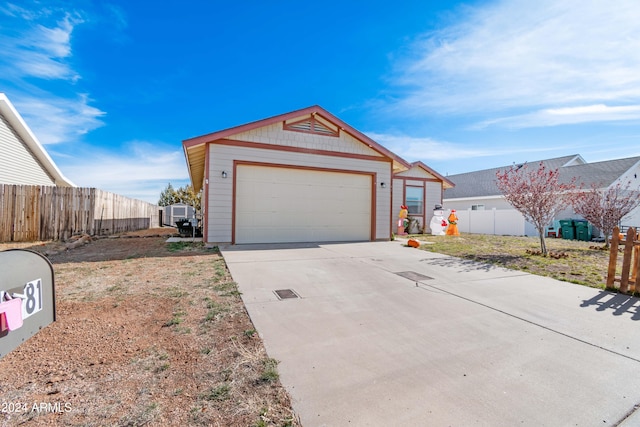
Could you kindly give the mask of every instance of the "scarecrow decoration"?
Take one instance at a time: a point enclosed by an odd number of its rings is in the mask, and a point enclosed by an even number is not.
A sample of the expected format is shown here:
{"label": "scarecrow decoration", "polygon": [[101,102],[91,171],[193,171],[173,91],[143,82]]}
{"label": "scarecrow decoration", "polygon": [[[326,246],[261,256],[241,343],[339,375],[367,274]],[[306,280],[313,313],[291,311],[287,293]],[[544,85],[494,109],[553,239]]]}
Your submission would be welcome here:
{"label": "scarecrow decoration", "polygon": [[451,210],[451,212],[448,218],[448,222],[449,224],[445,235],[458,236],[460,235],[457,225],[458,218],[456,215],[456,210]]}
{"label": "scarecrow decoration", "polygon": [[408,226],[408,210],[407,206],[403,205],[401,205],[401,209],[398,216],[398,235],[403,235],[407,234],[404,229]]}

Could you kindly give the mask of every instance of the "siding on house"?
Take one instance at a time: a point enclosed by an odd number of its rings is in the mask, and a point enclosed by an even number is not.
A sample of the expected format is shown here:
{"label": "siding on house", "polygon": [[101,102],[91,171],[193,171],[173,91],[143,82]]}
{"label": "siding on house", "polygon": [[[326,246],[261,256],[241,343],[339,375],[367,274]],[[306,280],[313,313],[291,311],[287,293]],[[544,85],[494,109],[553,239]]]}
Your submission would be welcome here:
{"label": "siding on house", "polygon": [[255,129],[229,136],[228,139],[233,140],[258,143],[268,144],[287,147],[316,150],[332,151],[335,152],[382,157],[380,153],[368,147],[360,141],[343,131],[340,132],[339,137],[328,136],[292,131],[283,130],[283,123],[279,122],[260,128]]}
{"label": "siding on house", "polygon": [[[423,203],[423,215],[415,216],[419,221],[420,227],[425,229],[425,232],[431,232],[429,225],[433,214],[433,210],[436,204],[442,204],[442,189],[443,185],[442,178],[434,175],[419,165],[414,164],[412,168],[394,175],[393,188],[394,230],[400,205],[405,204],[405,191],[406,187],[422,187],[424,190]],[[410,216],[413,216],[409,211]]]}
{"label": "siding on house", "polygon": [[[639,161],[615,182],[612,185],[616,185],[619,181],[622,186],[626,186],[628,182],[632,188],[640,192],[640,158]],[[625,226],[634,227],[640,227],[640,207],[638,207],[622,219],[621,225]]]}
{"label": "siding on house", "polygon": [[0,151],[2,154],[0,157],[0,183],[5,184],[30,185],[56,185],[55,179],[48,173],[45,168],[37,159],[4,116],[0,113]]}
{"label": "siding on house", "polygon": [[[363,224],[362,214],[369,210],[371,217],[369,235],[371,240],[388,240],[396,229],[397,213],[406,196],[405,185],[411,185],[423,189],[424,213],[419,218],[430,220],[432,209],[427,206],[442,202],[442,188],[455,185],[421,162],[409,163],[319,106],[313,106],[185,140],[183,146],[192,182],[196,190],[204,189],[203,213],[205,241],[222,243],[280,241],[287,239],[298,241],[320,238],[361,237],[364,233],[363,229],[349,228],[353,220],[342,207],[353,200],[352,212],[359,212],[357,224]],[[295,194],[291,194],[290,207],[287,194],[302,191],[328,203],[313,209],[313,213],[336,211],[336,216],[305,214],[316,198],[297,209]],[[253,179],[262,190],[248,199],[245,184]],[[292,233],[293,229],[303,223],[302,219],[314,218],[308,232]],[[368,196],[360,198],[349,196],[349,190],[367,187]],[[264,176],[273,177],[273,194],[269,197],[261,197],[268,192]],[[289,223],[281,221],[286,215],[306,215]],[[363,175],[369,176],[367,186],[361,185]],[[292,175],[300,177],[300,186],[291,180]],[[279,168],[267,173],[263,167]],[[408,172],[404,177],[393,174]],[[363,206],[365,198],[371,207]]]}
{"label": "siding on house", "polygon": [[398,173],[397,176],[408,177],[421,178],[434,179],[438,179],[433,175],[431,174],[419,167],[412,167],[411,169]]}
{"label": "siding on house", "polygon": [[395,223],[397,223],[398,215],[400,210],[400,206],[404,204],[404,180],[396,178],[394,177],[392,187],[393,196],[392,203],[392,213],[394,221],[394,233],[396,227]]}
{"label": "siding on house", "polygon": [[429,225],[431,220],[433,216],[433,211],[436,204],[442,204],[442,184],[437,182],[426,182],[426,195],[425,204],[427,232],[431,232]]}
{"label": "siding on house", "polygon": [[[368,160],[346,157],[340,157],[328,155],[309,155],[305,153],[227,145],[223,143],[214,143],[209,145],[209,194],[206,214],[208,218],[207,241],[216,242],[232,242],[234,161],[240,161],[279,165],[284,165],[334,170],[372,172],[376,174],[375,199],[376,206],[375,225],[375,239],[388,239],[390,219],[388,209],[391,195],[389,185],[386,189],[380,187],[379,182],[390,182],[391,174],[391,164],[387,161]],[[221,178],[224,170],[227,174],[227,178]],[[291,202],[295,206],[295,198]],[[296,210],[293,205],[291,211]]]}

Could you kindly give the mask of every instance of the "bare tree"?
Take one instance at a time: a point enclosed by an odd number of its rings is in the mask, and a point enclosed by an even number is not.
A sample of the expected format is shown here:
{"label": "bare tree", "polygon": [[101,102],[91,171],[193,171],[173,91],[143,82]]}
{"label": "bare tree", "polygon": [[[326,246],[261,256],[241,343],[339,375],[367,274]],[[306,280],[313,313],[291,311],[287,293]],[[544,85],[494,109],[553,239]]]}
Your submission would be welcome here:
{"label": "bare tree", "polygon": [[539,234],[541,251],[545,257],[547,253],[545,237],[544,233],[545,229],[551,222],[559,211],[569,204],[568,191],[574,189],[575,185],[573,179],[570,183],[560,184],[558,169],[550,170],[541,162],[536,170],[529,169],[527,165],[518,165],[504,171],[498,171],[496,175],[498,188],[510,204],[523,215],[526,220],[534,225]]}
{"label": "bare tree", "polygon": [[176,190],[170,182],[167,187],[161,192],[158,204],[160,206],[168,206],[177,203],[184,203],[194,207],[196,211],[200,211],[201,205],[201,193],[195,193],[191,184]]}
{"label": "bare tree", "polygon": [[628,214],[640,205],[640,192],[636,190],[631,190],[631,181],[624,185],[620,182],[605,189],[600,188],[596,185],[592,185],[590,190],[582,190],[575,193],[572,197],[571,202],[576,213],[599,228],[603,233],[605,237],[605,247],[609,247],[609,238],[611,237],[614,227],[618,225],[624,216]]}

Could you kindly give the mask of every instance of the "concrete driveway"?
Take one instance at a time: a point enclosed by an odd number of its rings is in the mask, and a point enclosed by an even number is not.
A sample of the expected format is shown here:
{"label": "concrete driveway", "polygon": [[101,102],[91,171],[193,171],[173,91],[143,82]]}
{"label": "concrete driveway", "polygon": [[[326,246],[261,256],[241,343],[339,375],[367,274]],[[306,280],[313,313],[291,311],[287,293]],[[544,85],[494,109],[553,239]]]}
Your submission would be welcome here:
{"label": "concrete driveway", "polygon": [[[269,356],[279,360],[280,379],[292,397],[294,407],[304,426],[578,426],[640,425],[640,415],[634,412],[640,404],[640,304],[639,299],[409,248],[397,241],[373,243],[229,246],[221,250]],[[300,298],[278,299],[275,290],[292,290]]]}

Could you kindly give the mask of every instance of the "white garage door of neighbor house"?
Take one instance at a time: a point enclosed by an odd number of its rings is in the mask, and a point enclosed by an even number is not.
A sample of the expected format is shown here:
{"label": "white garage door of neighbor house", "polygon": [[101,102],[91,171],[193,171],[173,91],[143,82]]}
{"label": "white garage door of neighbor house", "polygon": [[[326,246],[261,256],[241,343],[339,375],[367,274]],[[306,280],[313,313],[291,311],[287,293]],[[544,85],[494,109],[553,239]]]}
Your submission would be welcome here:
{"label": "white garage door of neighbor house", "polygon": [[372,203],[372,175],[288,168],[247,165],[238,165],[236,172],[235,243],[317,242],[322,241],[354,241],[371,239]]}

